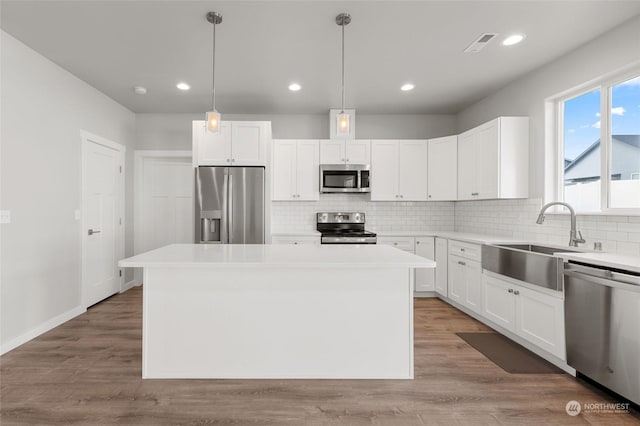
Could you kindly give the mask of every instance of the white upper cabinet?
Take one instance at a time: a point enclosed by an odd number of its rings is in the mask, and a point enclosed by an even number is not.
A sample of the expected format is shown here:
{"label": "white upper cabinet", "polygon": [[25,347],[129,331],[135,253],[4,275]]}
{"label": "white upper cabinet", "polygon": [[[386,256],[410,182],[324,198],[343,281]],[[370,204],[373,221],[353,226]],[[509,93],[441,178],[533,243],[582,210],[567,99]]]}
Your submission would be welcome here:
{"label": "white upper cabinet", "polygon": [[193,139],[194,165],[219,166],[231,165],[236,166],[266,166],[268,140],[270,139],[271,127],[269,122],[234,121],[221,123],[221,132],[214,134],[207,131],[205,121],[195,120],[193,124]]}
{"label": "white upper cabinet", "polygon": [[320,164],[371,164],[371,153],[370,149],[371,143],[369,140],[320,140]]}
{"label": "white upper cabinet", "polygon": [[428,201],[457,200],[457,180],[458,158],[458,140],[457,136],[449,136],[428,140],[428,176],[427,180],[428,184]]}
{"label": "white upper cabinet", "polygon": [[277,201],[289,200],[300,201],[319,200],[319,145],[317,140],[274,140],[272,155],[272,200]]}
{"label": "white upper cabinet", "polygon": [[375,140],[371,142],[371,173],[370,177],[371,193],[371,201],[399,201],[398,180],[399,176],[398,169],[398,142],[395,140]]}
{"label": "white upper cabinet", "polygon": [[373,140],[371,144],[371,201],[427,201],[427,161],[428,145],[426,140]]}
{"label": "white upper cabinet", "polygon": [[528,117],[500,117],[461,134],[458,138],[458,188],[457,199],[462,200],[511,198],[526,198],[528,194],[528,157],[529,121]]}

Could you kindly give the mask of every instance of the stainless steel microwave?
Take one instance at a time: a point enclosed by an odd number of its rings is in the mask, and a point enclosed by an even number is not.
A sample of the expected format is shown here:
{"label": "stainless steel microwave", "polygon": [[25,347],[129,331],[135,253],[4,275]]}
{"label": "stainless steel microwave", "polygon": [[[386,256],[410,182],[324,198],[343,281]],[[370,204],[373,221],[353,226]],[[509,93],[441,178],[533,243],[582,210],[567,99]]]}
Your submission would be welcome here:
{"label": "stainless steel microwave", "polygon": [[322,164],[320,167],[320,193],[365,193],[370,192],[370,165],[342,164]]}

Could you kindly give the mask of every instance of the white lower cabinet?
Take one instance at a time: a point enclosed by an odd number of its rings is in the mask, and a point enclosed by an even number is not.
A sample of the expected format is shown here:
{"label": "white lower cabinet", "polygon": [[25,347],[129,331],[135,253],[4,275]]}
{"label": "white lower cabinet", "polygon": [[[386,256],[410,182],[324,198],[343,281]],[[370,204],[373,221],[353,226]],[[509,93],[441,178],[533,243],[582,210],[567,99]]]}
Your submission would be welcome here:
{"label": "white lower cabinet", "polygon": [[483,306],[482,315],[487,319],[561,359],[566,359],[565,348],[563,301],[561,297],[550,295],[513,283],[484,274],[483,279]]}
{"label": "white lower cabinet", "polygon": [[[417,268],[415,271],[415,291],[422,292],[435,291],[435,268]],[[415,239],[415,254],[417,255],[431,260],[435,260],[435,237],[419,237]]]}
{"label": "white lower cabinet", "polygon": [[415,254],[415,237],[389,236],[377,236],[377,244],[389,245],[402,250]]}
{"label": "white lower cabinet", "polygon": [[451,240],[448,245],[449,247],[448,260],[448,297],[460,304],[480,314],[482,313],[482,277],[481,264],[479,260],[480,246],[475,244],[463,243]]}
{"label": "white lower cabinet", "polygon": [[513,285],[483,274],[483,316],[500,326],[510,331],[515,332],[515,305],[513,295]]}
{"label": "white lower cabinet", "polygon": [[436,237],[435,240],[435,260],[437,265],[435,271],[435,291],[439,294],[446,297],[448,292],[448,277],[447,279],[448,271],[448,239]]}
{"label": "white lower cabinet", "polygon": [[290,244],[294,245],[315,244],[320,244],[320,236],[297,236],[293,235],[291,236],[272,236],[272,244]]}

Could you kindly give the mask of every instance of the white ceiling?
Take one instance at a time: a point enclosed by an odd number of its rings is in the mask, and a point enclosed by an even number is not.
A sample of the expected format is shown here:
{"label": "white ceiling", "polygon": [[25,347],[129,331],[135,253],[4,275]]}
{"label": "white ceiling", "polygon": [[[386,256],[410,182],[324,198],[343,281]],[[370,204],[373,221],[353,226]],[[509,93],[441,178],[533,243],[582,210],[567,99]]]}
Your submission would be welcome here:
{"label": "white ceiling", "polygon": [[[211,26],[204,17],[210,10],[221,12],[224,22],[217,27],[216,79],[217,109],[224,113],[322,113],[340,104],[340,27],[335,24],[335,16],[343,11],[352,14],[352,23],[346,27],[346,78],[347,106],[361,113],[454,113],[522,75],[570,51],[640,13],[640,1],[347,1],[65,1],[1,0],[1,28],[134,112],[199,112],[210,108],[211,78]],[[464,55],[463,50],[483,32],[501,33],[481,53]],[[516,31],[528,35],[522,44],[508,48],[499,45],[503,37]],[[189,83],[193,89],[183,93],[174,87],[179,80]],[[294,80],[302,85],[302,91],[292,94],[286,86]],[[134,95],[132,87],[138,84],[149,89],[146,96]],[[400,92],[400,84],[410,81],[417,86],[412,92]]]}

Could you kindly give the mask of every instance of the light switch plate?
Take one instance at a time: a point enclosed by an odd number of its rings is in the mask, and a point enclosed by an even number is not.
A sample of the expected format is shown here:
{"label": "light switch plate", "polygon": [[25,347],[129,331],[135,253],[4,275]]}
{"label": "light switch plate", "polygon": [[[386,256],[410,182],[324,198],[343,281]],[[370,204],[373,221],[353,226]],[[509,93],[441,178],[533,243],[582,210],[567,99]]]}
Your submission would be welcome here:
{"label": "light switch plate", "polygon": [[77,210],[74,210],[74,219],[75,221],[79,221],[81,218],[81,211],[79,209],[75,209]]}
{"label": "light switch plate", "polygon": [[7,224],[11,223],[11,211],[7,210],[4,210],[0,211],[0,223],[3,224]]}

